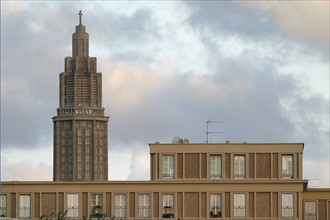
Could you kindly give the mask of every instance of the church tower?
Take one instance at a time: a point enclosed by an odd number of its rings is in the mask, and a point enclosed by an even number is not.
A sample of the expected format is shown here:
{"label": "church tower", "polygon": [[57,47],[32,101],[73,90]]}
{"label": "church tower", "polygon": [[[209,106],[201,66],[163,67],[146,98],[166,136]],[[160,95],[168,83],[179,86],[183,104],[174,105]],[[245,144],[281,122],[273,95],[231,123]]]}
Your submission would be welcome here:
{"label": "church tower", "polygon": [[57,116],[53,117],[54,129],[54,140],[53,181],[108,181],[108,123],[109,117],[104,116],[104,109],[102,106],[102,73],[97,73],[97,61],[96,57],[89,57],[89,36],[84,25],[82,25],[82,12],[79,10],[79,23],[75,28],[75,32],[72,36],[72,57],[65,57],[65,68],[64,72],[60,73],[59,88],[59,107],[57,110]]}

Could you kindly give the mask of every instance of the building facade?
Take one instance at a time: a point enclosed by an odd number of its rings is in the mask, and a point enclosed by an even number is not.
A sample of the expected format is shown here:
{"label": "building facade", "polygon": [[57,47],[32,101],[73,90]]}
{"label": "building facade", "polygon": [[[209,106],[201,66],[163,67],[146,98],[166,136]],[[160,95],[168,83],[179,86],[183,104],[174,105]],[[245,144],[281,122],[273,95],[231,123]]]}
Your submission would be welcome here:
{"label": "building facade", "polygon": [[59,87],[59,107],[57,110],[57,116],[53,117],[54,129],[54,154],[53,181],[101,181],[108,180],[108,117],[104,116],[104,109],[102,106],[102,74],[97,71],[97,62],[96,57],[89,57],[89,36],[84,25],[82,25],[82,14],[80,10],[79,15],[79,25],[76,26],[75,32],[72,36],[72,57],[65,57],[65,71],[60,74]]}
{"label": "building facade", "polygon": [[65,213],[72,219],[79,219],[92,218],[95,208],[107,219],[163,219],[167,218],[186,219],[256,219],[323,220],[330,219],[330,189],[307,189],[307,180],[303,180],[303,144],[299,143],[283,144],[228,143],[218,144],[192,144],[186,140],[182,143],[161,144],[157,142],[150,145],[150,181],[81,181],[29,182],[2,182],[2,214],[6,217],[35,219],[55,213]]}

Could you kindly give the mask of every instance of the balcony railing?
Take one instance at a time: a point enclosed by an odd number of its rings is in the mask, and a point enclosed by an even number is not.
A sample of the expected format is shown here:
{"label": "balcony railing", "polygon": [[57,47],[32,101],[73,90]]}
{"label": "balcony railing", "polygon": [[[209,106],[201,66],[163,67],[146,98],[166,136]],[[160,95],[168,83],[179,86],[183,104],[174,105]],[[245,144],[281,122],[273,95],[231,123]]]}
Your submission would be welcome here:
{"label": "balcony railing", "polygon": [[57,111],[57,116],[104,116],[104,108],[86,108],[80,107],[78,108],[58,108]]}

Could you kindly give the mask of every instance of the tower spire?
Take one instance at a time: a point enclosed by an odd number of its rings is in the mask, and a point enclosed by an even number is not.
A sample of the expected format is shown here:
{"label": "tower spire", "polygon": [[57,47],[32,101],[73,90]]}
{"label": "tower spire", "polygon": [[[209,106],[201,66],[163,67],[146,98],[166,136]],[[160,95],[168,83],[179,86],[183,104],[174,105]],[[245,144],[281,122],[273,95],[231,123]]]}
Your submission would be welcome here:
{"label": "tower spire", "polygon": [[78,14],[79,16],[79,25],[83,24],[82,23],[82,16],[83,14],[81,10],[80,9]]}

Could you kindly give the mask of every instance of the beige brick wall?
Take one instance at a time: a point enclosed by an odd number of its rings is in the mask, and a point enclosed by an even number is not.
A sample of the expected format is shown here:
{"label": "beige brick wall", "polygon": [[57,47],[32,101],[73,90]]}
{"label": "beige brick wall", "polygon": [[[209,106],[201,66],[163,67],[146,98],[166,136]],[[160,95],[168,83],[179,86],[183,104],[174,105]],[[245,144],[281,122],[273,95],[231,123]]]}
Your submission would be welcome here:
{"label": "beige brick wall", "polygon": [[249,155],[249,178],[254,178],[254,171],[255,173],[254,164],[254,155],[255,154],[251,153]]}
{"label": "beige brick wall", "polygon": [[159,193],[154,193],[153,196],[153,214],[154,218],[158,218],[159,214]]}
{"label": "beige brick wall", "polygon": [[201,178],[207,178],[207,155],[206,153],[202,153],[201,156]]}
{"label": "beige brick wall", "polygon": [[133,217],[134,219],[135,215],[135,194],[136,193],[133,192],[129,193],[129,217]]}
{"label": "beige brick wall", "polygon": [[12,193],[10,194],[11,200],[11,216],[12,218],[16,218],[16,193]]}
{"label": "beige brick wall", "polygon": [[330,220],[330,199],[327,203],[328,213],[328,220]]}
{"label": "beige brick wall", "polygon": [[177,216],[178,218],[182,218],[183,216],[183,193],[181,192],[179,193],[177,193]]}
{"label": "beige brick wall", "polygon": [[199,178],[199,154],[195,153],[189,153],[185,154],[185,178]]}
{"label": "beige brick wall", "polygon": [[87,192],[83,192],[82,195],[82,216],[84,216],[88,218],[89,217],[88,215],[88,211],[92,211],[90,210],[88,210],[88,200],[87,196],[88,196]]}
{"label": "beige brick wall", "polygon": [[180,152],[177,156],[177,178],[178,178],[182,179],[183,177],[183,154],[181,153]]}
{"label": "beige brick wall", "polygon": [[318,219],[325,219],[323,220],[327,219],[327,213],[326,204],[326,200],[318,200]]}
{"label": "beige brick wall", "polygon": [[[34,193],[34,216],[35,218],[39,218],[40,216],[40,193]],[[52,204],[55,206],[56,203]]]}
{"label": "beige brick wall", "polygon": [[64,210],[64,193],[58,193],[58,212],[62,212],[63,214]]}
{"label": "beige brick wall", "polygon": [[272,203],[272,217],[278,217],[278,194],[277,192],[273,192],[272,199],[273,200]]}
{"label": "beige brick wall", "polygon": [[270,153],[259,153],[257,154],[256,155],[256,165],[257,163],[256,170],[256,177],[259,178],[270,178],[271,176],[271,157]]}
{"label": "beige brick wall", "polygon": [[184,194],[184,216],[190,218],[194,217],[197,218],[198,218],[199,214],[199,193],[195,192],[189,192]]}
{"label": "beige brick wall", "polygon": [[273,162],[272,160],[273,168],[273,178],[278,178],[278,155],[279,154],[275,153],[273,155]]}
{"label": "beige brick wall", "polygon": [[249,217],[254,217],[254,194],[255,193],[251,192],[249,194]]}
{"label": "beige brick wall", "polygon": [[256,195],[256,217],[270,217],[271,213],[271,196],[269,192],[257,192]]}
{"label": "beige brick wall", "polygon": [[230,155],[231,154],[227,153],[225,155],[225,177],[226,179],[230,179],[230,166],[231,168],[230,161]]}
{"label": "beige brick wall", "polygon": [[105,201],[106,199],[106,207],[105,205],[104,210],[108,217],[112,217],[113,215],[113,213],[111,213],[111,193],[107,192],[105,196],[106,196]]}
{"label": "beige brick wall", "polygon": [[225,204],[225,217],[228,217],[229,218],[231,214],[230,211],[230,193],[226,192],[225,195],[225,200],[224,198]]}
{"label": "beige brick wall", "polygon": [[42,197],[41,202],[42,200],[42,206],[41,215],[49,215],[56,212],[55,207],[56,209],[55,203],[56,205],[56,193],[42,193]]}
{"label": "beige brick wall", "polygon": [[201,195],[201,217],[206,218],[207,216],[208,211],[207,210],[207,196],[205,192],[202,192]]}

